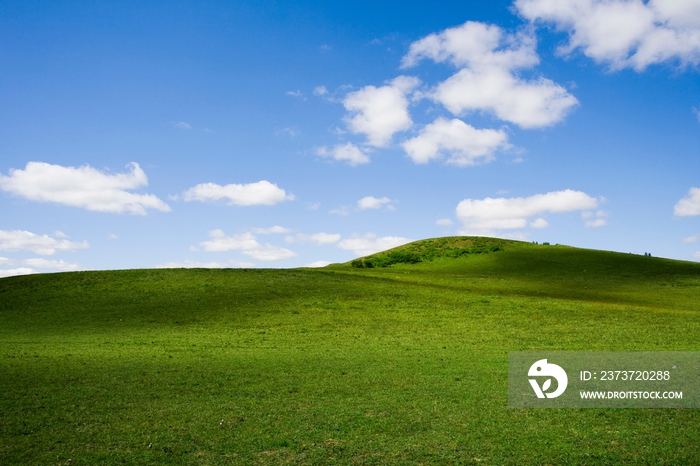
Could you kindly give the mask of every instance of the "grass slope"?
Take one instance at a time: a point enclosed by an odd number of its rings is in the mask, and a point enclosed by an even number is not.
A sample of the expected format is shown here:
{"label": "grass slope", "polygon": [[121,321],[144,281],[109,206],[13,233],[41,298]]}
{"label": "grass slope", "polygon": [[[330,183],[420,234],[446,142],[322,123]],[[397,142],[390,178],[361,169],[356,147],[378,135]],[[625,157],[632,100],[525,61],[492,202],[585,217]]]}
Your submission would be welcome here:
{"label": "grass slope", "polygon": [[[0,279],[0,464],[92,464],[699,464],[700,414],[697,410],[507,409],[507,352],[515,350],[700,350],[700,264],[608,252],[498,240],[449,238],[412,243],[399,249],[422,256],[420,263],[368,268],[339,263],[322,269],[260,270],[144,270],[62,273]],[[500,250],[475,253],[473,248],[497,243]]]}

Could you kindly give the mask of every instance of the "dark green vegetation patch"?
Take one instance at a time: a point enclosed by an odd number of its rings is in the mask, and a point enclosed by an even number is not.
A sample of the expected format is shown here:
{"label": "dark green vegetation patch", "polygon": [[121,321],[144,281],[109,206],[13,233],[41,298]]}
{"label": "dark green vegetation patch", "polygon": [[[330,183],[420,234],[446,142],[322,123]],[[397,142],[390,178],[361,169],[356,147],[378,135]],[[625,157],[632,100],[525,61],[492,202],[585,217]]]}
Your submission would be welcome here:
{"label": "dark green vegetation patch", "polygon": [[[396,263],[390,267],[356,268],[346,263],[319,269],[269,270],[146,270],[63,273],[0,279],[0,464],[320,464],[699,464],[700,412],[692,409],[582,409],[532,410],[507,408],[507,353],[516,350],[700,350],[700,264],[625,254],[497,240],[454,238],[414,243],[397,249],[421,257],[419,264]],[[450,256],[452,250],[476,248],[483,240],[502,249],[495,253]]]}
{"label": "dark green vegetation patch", "polygon": [[481,254],[503,250],[507,241],[495,238],[479,237],[445,237],[433,239],[418,241],[386,251],[378,253],[351,261],[352,267],[361,268],[387,267],[397,264],[415,264],[421,262],[444,258],[456,258],[471,254]]}

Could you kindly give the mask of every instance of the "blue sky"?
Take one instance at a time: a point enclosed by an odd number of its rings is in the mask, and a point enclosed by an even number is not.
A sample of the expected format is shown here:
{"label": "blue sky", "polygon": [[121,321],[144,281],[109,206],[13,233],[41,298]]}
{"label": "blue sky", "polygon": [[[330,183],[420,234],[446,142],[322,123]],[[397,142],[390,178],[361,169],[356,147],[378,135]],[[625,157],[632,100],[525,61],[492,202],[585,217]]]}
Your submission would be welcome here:
{"label": "blue sky", "polygon": [[692,0],[641,1],[519,0],[512,2],[263,2],[0,2],[0,276],[69,270],[196,266],[219,267],[290,267],[342,262],[412,240],[448,235],[477,234],[700,261],[700,1]]}

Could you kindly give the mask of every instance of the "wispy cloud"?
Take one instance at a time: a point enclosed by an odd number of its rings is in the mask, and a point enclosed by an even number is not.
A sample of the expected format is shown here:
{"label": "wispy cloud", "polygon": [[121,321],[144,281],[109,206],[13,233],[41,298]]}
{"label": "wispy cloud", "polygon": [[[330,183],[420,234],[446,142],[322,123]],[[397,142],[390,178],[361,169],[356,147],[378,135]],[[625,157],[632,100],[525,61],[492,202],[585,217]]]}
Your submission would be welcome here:
{"label": "wispy cloud", "polygon": [[685,238],[682,241],[686,243],[693,243],[698,241],[699,239],[700,241],[700,233],[698,233]]}
{"label": "wispy cloud", "polygon": [[230,236],[226,236],[222,229],[218,229],[207,232],[210,240],[199,243],[203,250],[209,252],[224,252],[234,250],[242,251],[241,253],[262,261],[278,261],[292,258],[298,255],[289,249],[274,246],[268,243],[264,244],[259,243],[256,238],[251,232]]}
{"label": "wispy cloud", "polygon": [[12,259],[0,257],[0,266],[4,267],[7,266],[28,266],[33,268],[50,269],[57,271],[67,271],[76,270],[79,268],[78,264],[66,262],[62,260],[50,260],[42,258]]}
{"label": "wispy cloud", "polygon": [[324,267],[332,263],[330,261],[320,260],[308,264],[303,267],[316,268]]}
{"label": "wispy cloud", "polygon": [[302,100],[306,100],[306,98],[303,93],[299,90],[294,90],[296,91],[288,91],[285,93],[286,95],[302,99]]}
{"label": "wispy cloud", "polygon": [[341,238],[341,234],[331,234],[323,232],[312,234],[298,234],[294,236],[289,236],[285,238],[285,241],[289,243],[297,242],[301,243],[310,242],[316,243],[318,245],[324,245],[337,243]]}
{"label": "wispy cloud", "polygon": [[352,166],[369,163],[370,161],[369,157],[358,147],[349,142],[344,144],[338,144],[329,150],[325,146],[317,149],[316,151],[316,155],[327,158],[331,158],[336,160],[345,162]]}
{"label": "wispy cloud", "polygon": [[276,225],[268,228],[252,228],[250,232],[257,234],[283,234],[292,231],[288,228]]}
{"label": "wispy cloud", "polygon": [[407,238],[395,236],[378,237],[372,233],[368,233],[363,236],[354,235],[351,237],[343,240],[338,243],[338,247],[342,249],[351,251],[358,256],[364,256],[399,246],[414,241]]}
{"label": "wispy cloud", "polygon": [[168,262],[161,264],[155,265],[154,268],[250,268],[255,266],[255,263],[234,260],[230,260],[223,262],[203,262],[188,260],[175,262]]}
{"label": "wispy cloud", "polygon": [[180,129],[187,130],[191,130],[192,128],[193,127],[189,124],[183,121],[178,121],[180,122],[173,122],[172,125]]}

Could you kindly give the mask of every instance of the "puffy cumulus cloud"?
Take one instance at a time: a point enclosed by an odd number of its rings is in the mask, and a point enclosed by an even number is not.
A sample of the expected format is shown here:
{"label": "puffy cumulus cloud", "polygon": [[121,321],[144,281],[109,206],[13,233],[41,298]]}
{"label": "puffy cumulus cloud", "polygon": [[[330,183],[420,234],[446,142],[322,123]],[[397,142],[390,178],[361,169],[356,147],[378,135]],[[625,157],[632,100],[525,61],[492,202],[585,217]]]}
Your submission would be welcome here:
{"label": "puffy cumulus cloud", "polygon": [[39,235],[28,231],[20,230],[0,230],[0,250],[7,251],[19,251],[24,250],[43,255],[53,255],[57,250],[62,251],[73,251],[90,247],[88,241],[74,242],[64,239],[60,239],[53,238],[47,235]]}
{"label": "puffy cumulus cloud", "polygon": [[154,266],[154,268],[247,268],[254,267],[255,263],[241,261],[231,260],[224,262],[203,262],[188,260],[177,262],[168,262]]}
{"label": "puffy cumulus cloud", "polygon": [[352,251],[356,256],[365,256],[396,247],[414,241],[408,238],[393,236],[388,236],[377,238],[375,234],[369,233],[363,236],[354,235],[351,237],[343,240],[338,243],[339,248]]}
{"label": "puffy cumulus cloud", "polygon": [[569,43],[558,50],[565,55],[580,48],[585,55],[600,63],[606,63],[614,70],[629,68],[641,71],[653,64],[674,61],[683,65],[697,65],[700,61],[700,2],[693,0],[651,0],[646,3],[640,0],[515,0],[515,7],[522,16],[531,21],[540,21],[552,24],[559,30],[569,34]]}
{"label": "puffy cumulus cloud", "polygon": [[494,114],[497,118],[514,123],[523,128],[545,127],[561,121],[578,102],[566,89],[550,80],[543,78],[527,81],[517,75],[519,70],[532,68],[539,63],[534,36],[526,33],[511,35],[505,34],[499,26],[469,21],[460,26],[432,34],[411,44],[408,54],[403,57],[402,67],[416,66],[422,59],[430,59],[436,62],[448,62],[460,69],[457,73],[438,85],[427,94],[431,99],[442,104],[455,115],[473,111],[485,111]]}
{"label": "puffy cumulus cloud", "polygon": [[291,230],[287,228],[277,225],[267,228],[255,228],[251,229],[252,233],[261,234],[282,234],[290,232]]}
{"label": "puffy cumulus cloud", "polygon": [[478,22],[468,21],[462,25],[447,29],[439,33],[433,33],[411,44],[408,52],[402,59],[402,68],[407,68],[415,66],[423,59],[429,59],[438,63],[447,62],[459,67],[475,67],[518,68],[534,66],[539,63],[539,58],[535,50],[536,43],[533,35],[523,34],[504,37],[501,27]]}
{"label": "puffy cumulus cloud", "polygon": [[200,247],[209,252],[224,252],[234,250],[238,250],[242,253],[258,260],[267,261],[276,261],[288,259],[296,257],[296,253],[290,250],[272,245],[268,243],[264,244],[259,243],[256,238],[251,232],[230,236],[226,236],[222,230],[218,229],[207,232],[210,240],[199,243]]}
{"label": "puffy cumulus cloud", "polygon": [[332,263],[330,261],[320,260],[308,264],[303,267],[316,268],[324,267]]}
{"label": "puffy cumulus cloud", "polygon": [[695,216],[700,215],[700,188],[691,188],[688,192],[687,196],[677,202],[674,208],[674,215],[679,217],[684,216]]}
{"label": "puffy cumulus cloud", "polygon": [[377,147],[386,147],[391,141],[392,136],[397,132],[409,129],[413,123],[408,111],[409,102],[406,95],[419,85],[420,81],[416,77],[398,76],[387,85],[382,87],[367,86],[355,92],[349,93],[343,101],[344,108],[352,114],[345,119],[349,129],[353,133],[367,135],[367,144]]}
{"label": "puffy cumulus cloud", "polygon": [[329,150],[325,146],[320,148],[316,149],[316,155],[323,157],[332,158],[336,160],[345,162],[352,166],[369,163],[370,161],[369,157],[358,147],[349,142],[344,144],[338,144]]}
{"label": "puffy cumulus cloud", "polygon": [[146,215],[147,209],[155,209],[166,212],[171,208],[153,194],[138,194],[127,192],[149,184],[146,175],[137,163],[132,162],[128,166],[131,172],[111,175],[103,173],[87,165],[80,167],[67,167],[40,162],[29,162],[24,170],[11,169],[8,176],[0,175],[0,189],[34,201],[49,202],[84,208],[93,211]]}
{"label": "puffy cumulus cloud", "polygon": [[[486,198],[481,200],[465,199],[458,204],[456,211],[457,217],[464,223],[465,233],[488,234],[493,230],[506,229],[519,229],[527,226],[529,218],[537,217],[544,213],[560,213],[591,209],[597,207],[599,200],[579,191],[566,190],[531,196],[526,198]],[[531,226],[537,228],[545,227],[546,220],[539,218],[532,222]]]}
{"label": "puffy cumulus cloud", "polygon": [[285,238],[285,241],[289,243],[297,242],[301,243],[310,242],[315,243],[318,245],[324,245],[337,243],[341,238],[341,234],[331,234],[323,232],[312,234],[311,235],[305,234],[298,234],[294,236],[289,236]]}
{"label": "puffy cumulus cloud", "polygon": [[285,190],[280,188],[275,184],[263,180],[258,182],[246,184],[230,184],[223,186],[213,183],[205,183],[199,184],[183,192],[182,197],[184,201],[191,201],[212,202],[222,200],[226,200],[229,205],[249,206],[256,205],[273,205],[288,200],[294,200],[293,194],[287,194]]}
{"label": "puffy cumulus cloud", "polygon": [[388,197],[376,198],[372,196],[367,196],[357,201],[357,210],[380,209],[382,206],[387,205],[387,207],[392,207],[391,204],[392,201]]}
{"label": "puffy cumulus cloud", "polygon": [[693,257],[697,259],[700,259],[700,251],[698,251],[694,253],[693,252],[692,257]]}
{"label": "puffy cumulus cloud", "polygon": [[419,135],[402,143],[402,146],[410,158],[417,164],[424,164],[433,159],[441,158],[444,152],[448,154],[447,163],[463,166],[474,165],[480,161],[487,162],[493,159],[493,154],[497,149],[509,147],[507,134],[502,130],[484,129],[477,129],[457,119],[448,120],[443,118],[438,118],[432,123],[423,128]]}
{"label": "puffy cumulus cloud", "polygon": [[537,218],[537,219],[529,223],[530,228],[534,228],[538,229],[542,228],[546,228],[549,224],[544,218]]}

